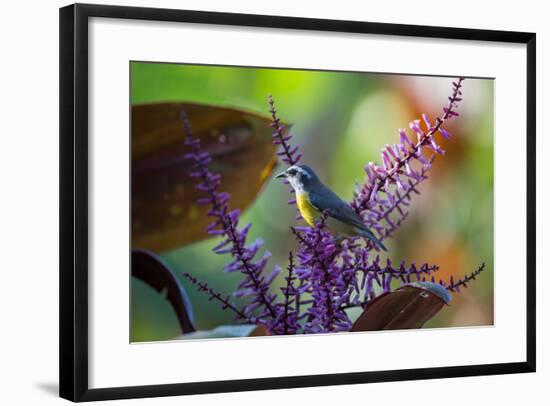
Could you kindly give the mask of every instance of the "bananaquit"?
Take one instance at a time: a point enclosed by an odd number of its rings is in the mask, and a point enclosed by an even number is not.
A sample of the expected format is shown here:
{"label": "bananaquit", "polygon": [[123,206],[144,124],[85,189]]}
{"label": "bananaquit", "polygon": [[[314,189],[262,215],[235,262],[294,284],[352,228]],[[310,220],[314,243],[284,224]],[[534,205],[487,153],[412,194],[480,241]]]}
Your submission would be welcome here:
{"label": "bananaquit", "polygon": [[364,225],[359,216],[352,208],[330,189],[322,183],[312,168],[305,165],[295,165],[290,167],[285,171],[276,176],[276,178],[286,178],[289,182],[294,190],[298,207],[301,215],[308,224],[313,227],[316,221],[324,211],[327,215],[327,227],[333,232],[341,236],[361,236],[370,240],[383,250],[387,250],[380,240]]}

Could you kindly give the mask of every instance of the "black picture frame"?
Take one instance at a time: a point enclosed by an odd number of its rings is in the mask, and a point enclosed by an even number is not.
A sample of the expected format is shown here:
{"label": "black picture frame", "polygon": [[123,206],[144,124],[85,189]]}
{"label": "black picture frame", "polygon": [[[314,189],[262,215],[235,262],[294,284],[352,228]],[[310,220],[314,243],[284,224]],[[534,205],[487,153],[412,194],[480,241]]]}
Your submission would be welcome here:
{"label": "black picture frame", "polygon": [[[87,401],[226,392],[409,380],[534,372],[536,364],[536,304],[535,278],[536,270],[535,215],[536,41],[536,33],[497,31],[440,27],[258,15],[82,4],[74,4],[60,9],[60,277],[60,396],[73,401]],[[286,376],[254,379],[90,389],[88,383],[88,133],[88,20],[93,17],[239,26],[388,35],[526,44],[527,52],[526,78],[527,82],[527,233],[526,248],[527,292],[526,359],[522,362],[335,374],[300,376]]]}

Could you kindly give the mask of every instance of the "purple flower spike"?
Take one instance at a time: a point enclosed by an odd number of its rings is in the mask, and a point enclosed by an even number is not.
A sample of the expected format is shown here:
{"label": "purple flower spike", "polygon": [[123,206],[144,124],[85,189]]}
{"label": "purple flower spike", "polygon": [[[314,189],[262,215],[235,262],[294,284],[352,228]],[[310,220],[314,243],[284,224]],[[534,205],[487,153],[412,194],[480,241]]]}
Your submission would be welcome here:
{"label": "purple flower spike", "polygon": [[[434,126],[424,113],[422,119],[426,125],[427,131],[423,131],[419,119],[409,122],[409,127],[417,136],[417,142],[413,143],[405,130],[399,129],[399,142],[394,149],[388,148],[384,149],[381,155],[382,167],[371,164],[366,172],[366,178],[363,185],[357,187],[351,205],[364,220],[366,225],[378,233],[378,238],[382,240],[390,236],[405,219],[407,215],[406,207],[410,203],[411,193],[418,193],[416,186],[427,178],[426,173],[431,169],[431,165],[436,155],[441,155],[445,153],[433,136],[439,131],[445,139],[450,139],[450,134],[442,128],[442,124],[450,118],[457,116],[456,110],[460,97],[463,78],[459,78],[453,85],[452,94],[442,116],[436,118]],[[424,149],[433,151],[434,155],[426,157],[424,153]],[[410,178],[408,182],[403,182],[401,175]]]}
{"label": "purple flower spike", "polygon": [[[240,210],[229,211],[227,206],[229,195],[223,192],[218,192],[221,178],[219,174],[212,173],[208,167],[211,158],[208,153],[201,151],[201,144],[199,139],[193,137],[190,124],[186,115],[182,111],[182,119],[185,135],[185,143],[191,150],[186,156],[193,166],[193,176],[197,181],[196,189],[204,192],[205,196],[200,199],[202,204],[209,204],[208,216],[213,218],[213,222],[207,228],[208,233],[212,235],[218,235],[223,239],[213,250],[219,254],[231,254],[232,260],[223,268],[227,272],[239,272],[243,275],[243,279],[238,288],[238,296],[251,297],[251,304],[243,310],[247,319],[254,317],[253,312],[258,311],[264,317],[268,316],[272,320],[276,318],[274,297],[268,293],[269,286],[264,275],[264,271],[270,254],[266,253],[258,260],[253,260],[262,244],[260,240],[247,246],[246,241],[250,227],[249,225],[239,229]],[[266,326],[270,328],[270,322],[265,322]]]}
{"label": "purple flower spike", "polygon": [[281,156],[283,161],[290,166],[297,164],[299,162],[302,155],[299,146],[291,147],[289,142],[292,138],[291,133],[285,136],[283,132],[285,128],[281,123],[277,115],[277,111],[275,105],[272,95],[268,95],[269,108],[272,118],[271,126],[274,130],[273,135],[273,144],[280,146],[277,155]]}
{"label": "purple flower spike", "polygon": [[287,271],[288,272],[285,278],[285,286],[280,289],[283,294],[283,303],[276,305],[277,316],[273,323],[271,332],[274,334],[296,334],[302,327],[300,321],[300,305],[305,303],[301,302],[301,294],[303,293],[303,289],[296,285],[298,278],[296,271],[293,252],[289,252]]}
{"label": "purple flower spike", "polygon": [[[280,157],[283,162],[290,166],[297,164],[301,160],[302,154],[298,145],[292,147],[289,141],[293,138],[291,134],[283,135],[284,127],[281,123],[277,115],[277,111],[275,105],[272,95],[268,95],[269,110],[271,114],[272,120],[270,125],[274,130],[272,135],[274,144],[280,147],[279,148],[276,154]],[[287,204],[295,205],[297,201],[290,199]],[[299,220],[301,217],[298,209],[296,207],[297,213],[296,219]],[[289,188],[291,193],[293,188]],[[289,183],[285,179],[285,183]]]}
{"label": "purple flower spike", "polygon": [[182,275],[194,285],[196,286],[199,292],[206,292],[209,296],[211,300],[216,300],[220,302],[222,309],[229,309],[235,314],[236,318],[245,321],[249,323],[254,323],[250,317],[248,317],[244,310],[238,308],[231,303],[229,297],[224,297],[209,286],[207,283],[200,281],[187,272]]}
{"label": "purple flower spike", "polygon": [[455,281],[453,277],[450,278],[449,284],[446,284],[441,281],[440,284],[442,284],[447,290],[459,292],[461,286],[466,288],[469,281],[475,280],[478,275],[483,271],[485,267],[485,263],[482,263],[475,271],[468,275],[462,278]]}
{"label": "purple flower spike", "polygon": [[341,246],[337,244],[332,235],[325,228],[327,215],[323,215],[314,227],[306,228],[301,231],[293,227],[292,231],[300,245],[297,255],[299,262],[299,266],[303,269],[298,278],[311,286],[308,291],[312,298],[312,303],[307,312],[307,321],[304,327],[304,333],[317,333],[349,330],[352,323],[341,304],[347,302],[350,294],[350,276],[344,261],[340,262],[335,259],[342,253]]}

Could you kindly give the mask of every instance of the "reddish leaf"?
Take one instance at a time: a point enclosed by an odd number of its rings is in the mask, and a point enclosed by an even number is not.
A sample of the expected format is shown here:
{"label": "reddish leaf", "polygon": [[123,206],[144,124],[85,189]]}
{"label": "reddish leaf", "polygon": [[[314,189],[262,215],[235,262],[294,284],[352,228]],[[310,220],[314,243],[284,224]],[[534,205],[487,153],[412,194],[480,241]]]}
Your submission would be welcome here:
{"label": "reddish leaf", "polygon": [[206,208],[195,203],[202,194],[194,188],[195,183],[189,176],[190,167],[184,160],[186,148],[183,142],[184,136],[180,115],[181,111],[185,111],[189,118],[194,136],[200,138],[203,150],[208,152],[213,156],[212,169],[222,175],[221,189],[231,195],[230,206],[243,210],[251,204],[265,182],[270,176],[277,162],[276,149],[271,140],[270,119],[258,115],[233,109],[189,103],[158,103],[132,106],[132,247],[158,251],[171,249],[209,237],[204,230],[211,220],[206,216]]}
{"label": "reddish leaf", "polygon": [[267,327],[261,324],[259,324],[249,335],[250,337],[263,336],[269,336],[272,334],[271,333],[267,328]]}
{"label": "reddish leaf", "polygon": [[441,310],[442,307],[450,301],[450,295],[441,286],[434,284],[425,282],[413,285],[409,285],[401,287],[392,292],[388,292],[380,295],[372,302],[367,307],[354,323],[351,331],[368,331],[398,329],[409,329],[420,328],[430,319]]}

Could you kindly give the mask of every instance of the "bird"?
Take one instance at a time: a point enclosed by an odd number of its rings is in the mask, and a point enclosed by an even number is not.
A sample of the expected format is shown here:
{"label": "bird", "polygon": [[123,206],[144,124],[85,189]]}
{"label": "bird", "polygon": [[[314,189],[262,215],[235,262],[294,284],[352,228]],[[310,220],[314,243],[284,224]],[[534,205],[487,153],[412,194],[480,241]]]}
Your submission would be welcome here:
{"label": "bird", "polygon": [[287,179],[294,191],[298,208],[302,217],[309,226],[314,227],[316,220],[325,212],[327,216],[327,228],[340,236],[349,237],[358,235],[371,241],[377,246],[385,251],[387,250],[380,240],[367,227],[353,208],[328,187],[324,185],[312,168],[306,165],[300,164],[291,166],[274,177]]}

